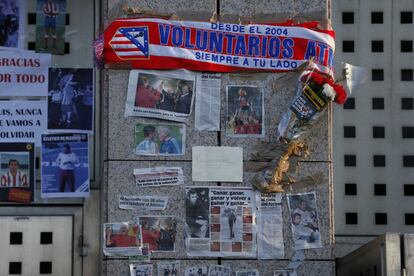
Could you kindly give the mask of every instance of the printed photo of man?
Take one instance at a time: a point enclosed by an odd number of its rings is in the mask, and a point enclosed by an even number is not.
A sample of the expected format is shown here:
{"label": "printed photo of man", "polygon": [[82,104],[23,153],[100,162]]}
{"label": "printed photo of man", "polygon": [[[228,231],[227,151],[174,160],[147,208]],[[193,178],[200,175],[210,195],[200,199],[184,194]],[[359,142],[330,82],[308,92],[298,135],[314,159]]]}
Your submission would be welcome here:
{"label": "printed photo of man", "polygon": [[59,192],[65,192],[66,184],[68,185],[70,192],[75,192],[75,175],[74,171],[75,169],[75,165],[79,164],[79,158],[75,153],[71,151],[71,148],[69,144],[63,145],[63,150],[58,156],[56,160],[56,164],[60,167],[59,178]]}
{"label": "printed photo of man", "polygon": [[1,178],[1,187],[25,187],[29,186],[29,180],[27,176],[24,172],[19,169],[20,165],[19,161],[15,159],[10,159],[8,163],[8,171],[4,173],[3,174]]}

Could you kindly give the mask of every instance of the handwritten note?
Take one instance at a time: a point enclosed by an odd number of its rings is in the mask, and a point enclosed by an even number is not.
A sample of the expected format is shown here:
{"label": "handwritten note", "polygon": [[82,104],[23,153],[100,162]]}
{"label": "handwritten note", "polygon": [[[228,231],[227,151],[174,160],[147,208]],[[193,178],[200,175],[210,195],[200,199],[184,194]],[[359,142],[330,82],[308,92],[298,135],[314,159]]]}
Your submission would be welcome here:
{"label": "handwritten note", "polygon": [[192,148],[192,180],[195,181],[228,182],[242,182],[243,178],[243,153],[241,147],[208,147],[198,146]]}

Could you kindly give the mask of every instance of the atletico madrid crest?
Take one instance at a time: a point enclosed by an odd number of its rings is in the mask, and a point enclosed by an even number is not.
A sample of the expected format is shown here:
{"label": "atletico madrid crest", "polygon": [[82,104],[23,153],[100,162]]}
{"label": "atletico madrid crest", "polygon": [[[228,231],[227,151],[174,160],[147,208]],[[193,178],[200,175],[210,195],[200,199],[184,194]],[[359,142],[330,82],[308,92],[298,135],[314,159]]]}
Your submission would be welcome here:
{"label": "atletico madrid crest", "polygon": [[110,44],[117,56],[121,59],[145,59],[149,58],[149,48],[148,27],[144,26],[138,27],[122,27],[117,30],[111,40]]}

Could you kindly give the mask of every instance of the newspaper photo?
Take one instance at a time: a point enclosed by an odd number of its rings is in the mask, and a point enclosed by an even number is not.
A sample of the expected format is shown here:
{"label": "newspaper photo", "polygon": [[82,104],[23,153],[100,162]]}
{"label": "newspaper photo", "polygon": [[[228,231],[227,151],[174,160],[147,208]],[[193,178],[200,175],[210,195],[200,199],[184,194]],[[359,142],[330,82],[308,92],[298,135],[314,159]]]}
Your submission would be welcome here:
{"label": "newspaper photo", "polygon": [[49,68],[48,97],[48,130],[68,132],[69,131],[88,132],[92,132],[93,122],[94,98],[94,88],[93,69],[59,68]]}
{"label": "newspaper photo", "polygon": [[150,196],[130,196],[122,195],[124,196],[119,196],[119,208],[121,209],[130,210],[139,209],[137,210],[157,211],[161,211],[166,209],[168,202],[168,197]]}
{"label": "newspaper photo", "polygon": [[17,48],[24,49],[25,30],[26,0],[1,0],[0,3],[0,50],[4,47]]}
{"label": "newspaper photo", "polygon": [[28,203],[33,202],[34,198],[35,184],[35,147],[34,143],[0,143],[0,173],[1,177],[0,182],[0,202],[9,202]]}
{"label": "newspaper photo", "polygon": [[279,270],[275,270],[273,273],[273,276],[297,276],[297,274],[295,270],[291,269],[283,269]]}
{"label": "newspaper photo", "polygon": [[187,122],[191,112],[194,100],[195,78],[195,73],[185,70],[162,71],[140,70],[130,70],[125,112],[125,116],[135,116],[156,118],[181,122]]}
{"label": "newspaper photo", "polygon": [[291,219],[291,226],[295,249],[296,250],[315,248],[321,248],[322,244],[319,229],[319,223],[317,211],[316,200],[316,195],[314,191],[309,193],[305,193],[293,194],[287,195],[288,202],[290,215]]}
{"label": "newspaper photo", "polygon": [[185,144],[186,128],[185,124],[173,124],[159,123],[157,124],[137,124],[135,127],[134,139],[135,143],[135,148],[134,152],[138,155],[161,156],[184,155],[185,151]]}
{"label": "newspaper photo", "polygon": [[263,90],[256,86],[227,86],[226,95],[227,110],[226,123],[226,135],[236,137],[264,137],[265,132],[264,125],[264,99]]}
{"label": "newspaper photo", "polygon": [[282,198],[281,194],[269,193],[257,193],[258,210],[257,221],[257,237],[258,255],[258,259],[283,259],[284,257],[283,223],[282,208],[282,204],[281,202]]}
{"label": "newspaper photo", "polygon": [[170,252],[175,251],[175,247],[177,228],[177,221],[175,217],[167,216],[139,216],[139,222],[141,227],[142,235],[142,240],[144,244],[149,244],[149,252]]}
{"label": "newspaper photo", "polygon": [[66,30],[65,32],[67,10],[66,9],[67,0],[36,0],[36,37],[35,46],[36,52],[59,54],[63,55],[65,52],[65,44]]}
{"label": "newspaper photo", "polygon": [[49,135],[42,135],[41,170],[41,190],[42,198],[63,197],[89,197],[90,188],[89,185],[89,165],[88,134],[51,134]]}
{"label": "newspaper photo", "polygon": [[226,266],[218,265],[210,265],[209,267],[209,271],[208,276],[231,276],[231,268]]}
{"label": "newspaper photo", "polygon": [[172,262],[158,262],[157,267],[157,275],[160,276],[177,276],[182,275],[180,272],[180,261],[174,261]]}
{"label": "newspaper photo", "polygon": [[235,276],[258,276],[260,275],[258,270],[254,269],[256,270],[249,270],[237,271],[235,272]]}
{"label": "newspaper photo", "polygon": [[198,187],[186,188],[186,245],[188,256],[243,256],[256,257],[256,236],[255,213],[255,194],[250,188],[240,188]]}
{"label": "newspaper photo", "polygon": [[130,264],[130,276],[153,276],[153,264]]}
{"label": "newspaper photo", "polygon": [[138,223],[134,222],[117,222],[113,223],[104,223],[104,238],[103,251],[106,256],[113,256],[117,257],[128,256],[142,255],[142,251],[141,247],[142,245],[140,228]]}
{"label": "newspaper photo", "polygon": [[215,73],[207,73],[203,72],[201,73],[197,73],[197,78],[195,106],[195,130],[202,131],[220,131],[220,127],[221,93],[220,94],[221,86],[221,74]]}
{"label": "newspaper photo", "polygon": [[185,276],[208,276],[208,267],[206,266],[195,266],[193,267],[187,267],[185,271]]}
{"label": "newspaper photo", "polygon": [[155,167],[153,168],[134,168],[133,172],[135,179],[135,184],[140,187],[146,187],[167,186],[180,185],[184,184],[184,180],[183,171],[181,167]]}

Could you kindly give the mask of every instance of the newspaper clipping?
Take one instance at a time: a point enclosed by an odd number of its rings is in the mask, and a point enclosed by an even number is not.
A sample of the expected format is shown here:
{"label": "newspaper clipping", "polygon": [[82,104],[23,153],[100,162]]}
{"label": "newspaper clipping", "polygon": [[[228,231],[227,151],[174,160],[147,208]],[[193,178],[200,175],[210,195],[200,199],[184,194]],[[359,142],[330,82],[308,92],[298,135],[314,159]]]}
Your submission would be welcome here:
{"label": "newspaper clipping", "polygon": [[231,276],[231,268],[226,266],[218,265],[210,265],[209,267],[209,271],[208,276]]}
{"label": "newspaper clipping", "polygon": [[195,129],[199,131],[220,131],[220,119],[221,97],[220,91],[221,87],[221,74],[215,73],[206,73],[197,73],[197,84],[195,104]]}
{"label": "newspaper clipping", "polygon": [[280,270],[275,270],[273,274],[273,276],[297,276],[297,274],[295,270],[291,269],[284,269]]}
{"label": "newspaper clipping", "polygon": [[41,175],[41,186],[42,198],[63,197],[88,197],[90,189],[89,184],[89,165],[88,134],[54,134],[52,135],[42,135],[42,152]]}
{"label": "newspaper clipping", "polygon": [[314,192],[306,193],[292,194],[287,196],[289,208],[291,219],[291,226],[293,238],[295,246],[295,250],[307,249],[312,248],[321,248],[322,246],[319,229],[319,223],[317,211],[316,200],[316,196]]}
{"label": "newspaper clipping", "polygon": [[227,86],[226,95],[227,106],[226,129],[226,136],[243,137],[263,137],[265,133],[264,130],[264,98],[262,89],[255,86]]}
{"label": "newspaper clipping", "polygon": [[185,144],[186,128],[185,124],[174,124],[159,123],[155,124],[137,124],[135,127],[134,139],[135,143],[135,147],[134,152],[138,155],[161,156],[171,156],[184,155],[185,149]]}
{"label": "newspaper clipping", "polygon": [[141,233],[140,228],[138,223],[134,222],[117,222],[113,223],[104,223],[104,240],[103,251],[105,255],[110,256],[116,256],[120,257],[125,256],[129,256],[142,255],[141,243]]}
{"label": "newspaper clipping", "polygon": [[194,100],[195,78],[195,73],[185,70],[163,71],[154,71],[148,70],[142,71],[133,69],[130,73],[129,80],[125,113],[125,116],[135,116],[156,118],[181,122],[187,122],[191,112]]}
{"label": "newspaper clipping", "polygon": [[130,276],[152,276],[153,274],[153,264],[130,264]]}
{"label": "newspaper clipping", "polygon": [[160,276],[177,276],[181,275],[180,270],[180,261],[175,261],[173,262],[158,262],[157,267],[157,275]]}
{"label": "newspaper clipping", "polygon": [[256,257],[256,236],[255,213],[255,194],[251,189],[243,188],[194,187],[186,189],[186,244],[188,256],[245,256]]}
{"label": "newspaper clipping", "polygon": [[138,209],[152,211],[160,211],[165,210],[166,207],[168,203],[168,197],[148,196],[120,196],[119,199],[119,208],[122,209],[131,210]]}
{"label": "newspaper clipping", "polygon": [[185,271],[185,276],[208,276],[208,267],[204,266],[196,266],[194,267],[187,267]]}
{"label": "newspaper clipping", "polygon": [[281,194],[265,193],[258,193],[258,197],[257,202],[259,203],[258,222],[257,228],[258,228],[257,240],[258,246],[258,259],[280,259],[284,258],[283,224],[282,209],[281,201],[282,197]]}
{"label": "newspaper clipping", "polygon": [[244,270],[242,271],[236,271],[235,274],[237,276],[258,276],[260,275],[258,270]]}
{"label": "newspaper clipping", "polygon": [[178,185],[183,185],[184,181],[183,171],[181,167],[155,167],[153,168],[135,168],[133,172],[135,178],[135,182],[137,186],[144,187],[167,186]]}
{"label": "newspaper clipping", "polygon": [[176,218],[169,216],[140,216],[139,221],[141,226],[142,236],[142,240],[144,244],[148,244],[150,252],[170,252],[175,251],[175,245],[177,229],[177,223]]}

